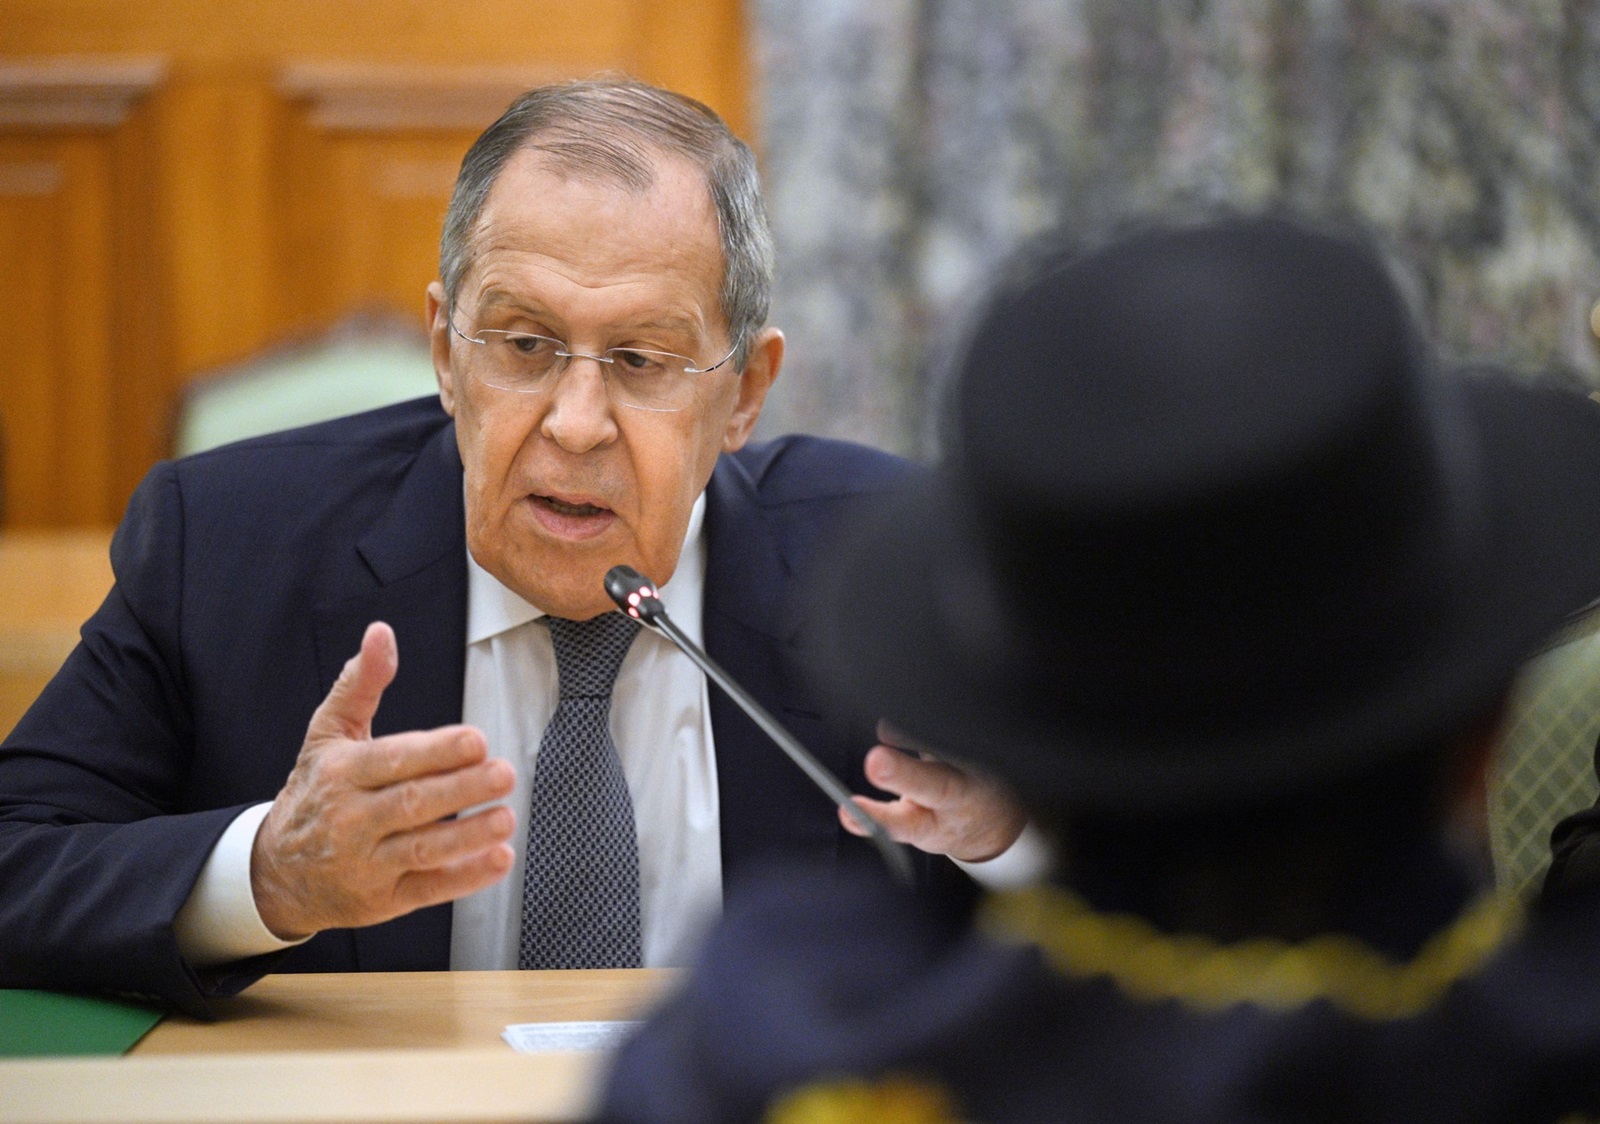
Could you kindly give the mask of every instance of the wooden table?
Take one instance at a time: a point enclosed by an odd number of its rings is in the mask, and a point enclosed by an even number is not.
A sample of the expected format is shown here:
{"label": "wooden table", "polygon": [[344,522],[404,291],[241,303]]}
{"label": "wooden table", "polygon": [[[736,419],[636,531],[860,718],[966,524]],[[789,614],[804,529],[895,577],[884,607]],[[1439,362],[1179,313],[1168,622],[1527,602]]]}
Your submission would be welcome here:
{"label": "wooden table", "polygon": [[20,1124],[200,1122],[255,1124],[270,1122],[571,1121],[585,1117],[604,1056],[592,1053],[516,1054],[499,1036],[512,1023],[607,1020],[641,1015],[671,980],[670,972],[636,971],[317,974],[269,976],[235,999],[220,1003],[221,1019],[211,1024],[171,1014],[124,1058],[56,1059],[0,1062],[0,1120]]}
{"label": "wooden table", "polygon": [[113,583],[108,556],[110,528],[65,530],[11,530],[0,533],[0,738],[9,732],[76,643],[81,624],[98,606]]}

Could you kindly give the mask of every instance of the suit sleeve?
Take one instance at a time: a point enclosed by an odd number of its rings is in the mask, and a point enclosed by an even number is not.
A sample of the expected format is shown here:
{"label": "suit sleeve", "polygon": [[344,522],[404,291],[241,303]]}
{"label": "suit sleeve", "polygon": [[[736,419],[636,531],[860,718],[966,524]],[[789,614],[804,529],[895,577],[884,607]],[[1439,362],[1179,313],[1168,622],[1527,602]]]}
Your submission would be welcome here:
{"label": "suit sleeve", "polygon": [[179,954],[171,925],[215,841],[241,808],[182,812],[193,746],[192,721],[180,640],[185,527],[178,481],[170,465],[161,465],[139,485],[111,549],[115,583],[104,603],[82,628],[80,643],[0,748],[0,944],[0,985],[105,992],[173,1005],[204,1015],[204,996],[238,990],[257,975],[203,982]]}

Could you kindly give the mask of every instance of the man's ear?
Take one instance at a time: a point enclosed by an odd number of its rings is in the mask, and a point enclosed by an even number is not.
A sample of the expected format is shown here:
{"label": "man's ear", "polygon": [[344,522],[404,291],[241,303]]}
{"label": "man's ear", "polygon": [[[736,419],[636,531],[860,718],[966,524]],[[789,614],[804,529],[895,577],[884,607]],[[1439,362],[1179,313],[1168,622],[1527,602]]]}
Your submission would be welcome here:
{"label": "man's ear", "polygon": [[447,320],[449,309],[441,282],[436,280],[428,285],[426,292],[426,311],[432,359],[440,394],[441,403],[447,415],[455,416],[456,384],[451,360],[450,331]]}
{"label": "man's ear", "polygon": [[769,326],[758,333],[750,347],[746,364],[740,375],[737,400],[728,421],[722,448],[724,452],[734,452],[744,446],[759,416],[769,390],[779,374],[784,355],[785,341],[781,330]]}

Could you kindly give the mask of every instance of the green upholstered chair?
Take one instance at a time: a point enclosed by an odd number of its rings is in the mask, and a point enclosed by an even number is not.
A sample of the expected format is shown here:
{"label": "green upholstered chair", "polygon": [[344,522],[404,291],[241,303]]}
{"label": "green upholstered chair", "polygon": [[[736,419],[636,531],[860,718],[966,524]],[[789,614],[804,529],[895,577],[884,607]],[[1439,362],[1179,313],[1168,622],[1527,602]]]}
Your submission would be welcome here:
{"label": "green upholstered chair", "polygon": [[1545,651],[1525,667],[1513,692],[1507,727],[1490,785],[1489,818],[1491,849],[1497,884],[1527,898],[1537,893],[1550,861],[1550,833],[1564,816],[1594,804],[1599,788],[1593,758],[1600,731],[1600,612],[1591,611],[1576,618]]}
{"label": "green upholstered chair", "polygon": [[243,438],[332,418],[416,397],[438,393],[427,338],[419,326],[389,314],[364,312],[351,316],[317,337],[294,341],[196,379],[182,393],[174,429],[174,455],[184,455]]}

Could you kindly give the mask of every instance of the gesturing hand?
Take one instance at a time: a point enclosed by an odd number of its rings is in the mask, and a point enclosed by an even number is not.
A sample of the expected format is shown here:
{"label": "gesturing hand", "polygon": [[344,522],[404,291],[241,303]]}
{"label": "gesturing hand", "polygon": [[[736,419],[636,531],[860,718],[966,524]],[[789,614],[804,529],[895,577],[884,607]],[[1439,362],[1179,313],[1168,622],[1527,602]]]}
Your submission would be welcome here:
{"label": "gesturing hand", "polygon": [[369,624],[358,654],[347,662],[324,702],[315,711],[297,762],[256,835],[251,862],[251,885],[262,921],[281,939],[297,939],[326,928],[365,926],[474,892],[501,878],[512,866],[513,814],[504,806],[446,820],[472,806],[507,796],[515,781],[509,762],[489,758],[483,734],[472,727],[456,726],[372,738],[371,720],[399,665],[396,639],[388,624]]}
{"label": "gesturing hand", "polygon": [[[926,755],[913,755],[885,743],[902,739],[880,724],[878,735],[881,741],[868,752],[864,764],[867,780],[899,798],[889,802],[856,795],[854,801],[880,823],[896,841],[913,845],[923,851],[972,862],[990,860],[1008,849],[1018,838],[1027,822],[1027,811],[1005,788],[985,777]],[[842,808],[839,815],[846,829],[857,835],[866,834]]]}

